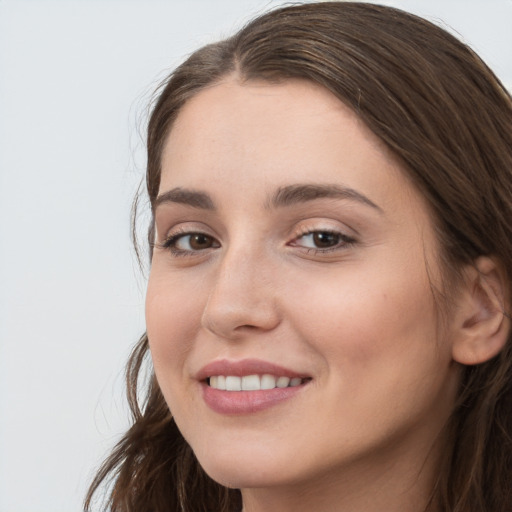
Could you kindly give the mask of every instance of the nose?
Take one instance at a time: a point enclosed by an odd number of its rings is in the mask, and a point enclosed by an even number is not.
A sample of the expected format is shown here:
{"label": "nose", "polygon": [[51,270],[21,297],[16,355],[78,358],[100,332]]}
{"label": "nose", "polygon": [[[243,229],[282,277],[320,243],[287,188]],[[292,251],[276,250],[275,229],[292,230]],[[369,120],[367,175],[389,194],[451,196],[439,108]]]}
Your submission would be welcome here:
{"label": "nose", "polygon": [[277,286],[272,266],[263,255],[249,254],[248,250],[233,250],[220,260],[212,271],[210,286],[210,292],[202,316],[202,326],[218,337],[230,340],[240,339],[247,334],[270,331],[277,327],[280,322],[280,316],[276,299]]}

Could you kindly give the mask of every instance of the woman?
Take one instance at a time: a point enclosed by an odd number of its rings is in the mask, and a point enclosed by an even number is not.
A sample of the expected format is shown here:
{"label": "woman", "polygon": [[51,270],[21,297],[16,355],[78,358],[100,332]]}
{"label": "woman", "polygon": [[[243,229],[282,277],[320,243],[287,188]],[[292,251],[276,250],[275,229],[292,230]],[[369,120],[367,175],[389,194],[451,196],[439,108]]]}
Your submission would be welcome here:
{"label": "woman", "polygon": [[[135,422],[100,471],[91,488],[85,507],[104,479],[113,478],[108,505],[114,511],[426,511],[503,512],[512,510],[512,357],[509,336],[512,194],[512,99],[494,75],[472,51],[443,30],[419,18],[391,8],[362,3],[327,2],[281,8],[257,18],[235,36],[197,51],[168,78],[154,107],[148,129],[147,189],[154,214],[149,233],[152,261],[147,297],[147,332],[136,347],[128,365],[128,394]],[[137,379],[149,352],[155,369],[142,410],[137,404]]]}

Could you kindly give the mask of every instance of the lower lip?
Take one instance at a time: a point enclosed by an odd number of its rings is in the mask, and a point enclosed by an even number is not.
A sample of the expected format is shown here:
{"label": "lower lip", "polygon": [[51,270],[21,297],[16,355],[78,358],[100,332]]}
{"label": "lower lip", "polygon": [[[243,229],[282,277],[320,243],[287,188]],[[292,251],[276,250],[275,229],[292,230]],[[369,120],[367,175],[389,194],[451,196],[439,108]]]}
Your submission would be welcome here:
{"label": "lower lip", "polygon": [[205,402],[215,412],[226,415],[238,415],[255,413],[272,407],[292,398],[304,388],[305,384],[297,386],[282,388],[276,388],[268,390],[246,391],[228,391],[216,389],[211,387],[202,381],[203,397]]}

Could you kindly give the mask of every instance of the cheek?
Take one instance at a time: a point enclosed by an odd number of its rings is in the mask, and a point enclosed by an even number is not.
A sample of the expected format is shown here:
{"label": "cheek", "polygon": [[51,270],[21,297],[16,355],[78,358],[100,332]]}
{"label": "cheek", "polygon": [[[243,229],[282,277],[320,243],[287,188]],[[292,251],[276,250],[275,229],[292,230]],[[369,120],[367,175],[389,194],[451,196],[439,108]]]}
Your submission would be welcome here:
{"label": "cheek", "polygon": [[194,409],[193,402],[197,398],[194,394],[190,394],[187,387],[190,382],[189,370],[187,363],[190,353],[194,347],[194,342],[199,328],[202,308],[201,303],[201,295],[197,289],[189,283],[180,285],[180,280],[166,274],[151,270],[146,297],[146,324],[151,356],[156,377],[165,400],[173,416],[180,419],[188,418],[190,411]]}
{"label": "cheek", "polygon": [[388,268],[385,272],[373,271],[367,266],[362,273],[355,268],[340,272],[339,276],[317,276],[305,284],[307,294],[293,289],[289,291],[289,307],[297,312],[294,316],[305,338],[321,352],[327,365],[343,367],[343,376],[349,374],[355,379],[364,371],[385,372],[387,368],[416,364],[421,368],[421,357],[437,358],[437,322],[435,306],[427,277],[424,273],[418,271],[422,266],[418,264],[413,272],[394,272]]}
{"label": "cheek", "polygon": [[296,329],[322,359],[324,368],[318,384],[328,391],[319,400],[318,409],[336,411],[337,424],[344,425],[355,440],[365,433],[370,439],[374,434],[374,427],[377,421],[382,431],[403,432],[413,425],[427,423],[426,416],[436,418],[450,409],[452,397],[450,370],[451,356],[447,345],[438,338],[438,326],[435,306],[428,282],[420,273],[407,273],[405,280],[398,275],[363,275],[354,273],[336,281],[338,285],[319,280],[316,284],[309,283],[308,300],[289,305],[297,308]]}
{"label": "cheek", "polygon": [[169,370],[183,372],[187,355],[192,348],[195,336],[200,326],[202,307],[202,301],[200,291],[189,283],[184,287],[179,280],[159,273],[157,269],[150,274],[146,298],[146,326],[153,363],[158,377],[161,369],[165,368],[165,379],[176,377],[173,372],[168,374]]}

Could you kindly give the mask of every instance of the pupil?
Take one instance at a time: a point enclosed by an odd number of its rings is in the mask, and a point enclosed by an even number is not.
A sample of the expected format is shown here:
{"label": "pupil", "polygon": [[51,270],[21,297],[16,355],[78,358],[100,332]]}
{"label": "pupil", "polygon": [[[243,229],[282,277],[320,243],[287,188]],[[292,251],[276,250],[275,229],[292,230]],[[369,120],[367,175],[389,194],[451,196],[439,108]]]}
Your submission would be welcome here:
{"label": "pupil", "polygon": [[324,232],[320,232],[313,235],[314,242],[317,247],[329,247],[333,246],[337,244],[339,240],[339,235],[332,233]]}
{"label": "pupil", "polygon": [[192,248],[197,249],[202,249],[209,248],[211,245],[211,240],[208,236],[200,234],[196,234],[191,237],[190,244]]}

